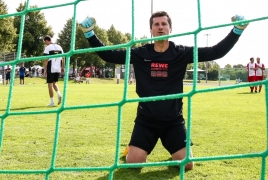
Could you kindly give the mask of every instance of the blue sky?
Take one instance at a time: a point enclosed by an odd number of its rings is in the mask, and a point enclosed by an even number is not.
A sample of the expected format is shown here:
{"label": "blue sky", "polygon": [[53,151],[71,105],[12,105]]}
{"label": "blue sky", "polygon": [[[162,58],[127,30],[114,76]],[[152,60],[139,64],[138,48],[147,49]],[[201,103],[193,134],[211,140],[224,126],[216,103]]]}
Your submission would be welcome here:
{"label": "blue sky", "polygon": [[[172,34],[176,34],[188,32],[196,30],[198,25],[197,0],[134,0],[134,36],[138,38],[145,36],[150,37],[149,18],[152,10],[154,11],[163,10],[168,12],[172,19]],[[200,0],[201,19],[202,27],[215,26],[230,23],[231,17],[236,14],[244,15],[248,19],[252,19],[268,17],[268,13],[267,9],[268,5],[268,0]],[[128,32],[132,33],[132,13],[131,0],[89,0],[80,2],[77,7],[77,20],[81,21],[87,16],[95,17],[97,21],[98,26],[107,30],[112,24],[117,29],[124,33]],[[224,57],[216,61],[222,67],[227,64],[242,64],[246,65],[249,61],[249,57],[260,57],[262,62],[268,67],[268,53],[267,49],[268,29],[268,20],[263,20],[250,23],[250,24],[241,37],[239,41],[231,51]],[[62,29],[67,20],[73,17],[74,11],[74,6],[68,6],[42,10],[48,23],[52,28],[55,33],[54,39],[56,39],[58,34]],[[227,35],[233,27],[231,25],[227,27],[219,28],[203,31],[198,34],[198,46],[211,46],[217,43]],[[51,1],[29,0],[30,5],[36,5],[39,7],[49,6],[63,3],[74,2],[71,0],[59,0]],[[194,45],[194,37],[191,35],[169,39],[177,44],[188,45]],[[16,9],[23,0],[4,0],[8,7],[10,13],[16,12]],[[208,39],[205,34],[209,34]]]}

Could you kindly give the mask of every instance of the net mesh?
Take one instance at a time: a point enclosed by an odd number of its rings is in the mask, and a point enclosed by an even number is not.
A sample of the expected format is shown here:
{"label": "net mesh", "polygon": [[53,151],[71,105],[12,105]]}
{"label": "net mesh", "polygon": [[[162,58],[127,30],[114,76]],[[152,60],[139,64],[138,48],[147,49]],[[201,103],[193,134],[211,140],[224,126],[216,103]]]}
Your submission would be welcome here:
{"label": "net mesh", "polygon": [[[125,104],[132,102],[136,102],[158,100],[162,100],[163,96],[151,97],[145,98],[128,98],[128,85],[126,80],[124,86],[123,98],[118,102],[94,105],[76,106],[66,106],[66,93],[68,90],[68,76],[65,75],[64,84],[63,104],[57,109],[40,111],[16,112],[11,111],[11,103],[13,92],[13,86],[10,86],[8,94],[8,101],[5,113],[1,114],[0,148],[2,148],[2,144],[5,125],[5,120],[10,116],[41,114],[56,114],[56,130],[54,136],[52,157],[51,160],[50,167],[44,170],[12,170],[8,169],[0,170],[0,174],[45,174],[46,179],[49,179],[51,173],[56,172],[81,171],[109,171],[109,179],[113,179],[114,171],[119,168],[140,167],[140,164],[119,164],[119,152],[121,135],[122,109]],[[116,151],[114,164],[112,166],[92,167],[72,167],[64,168],[56,167],[55,164],[57,156],[57,150],[59,135],[61,114],[62,112],[77,109],[90,108],[113,107],[118,107],[118,126],[116,134]],[[127,57],[125,69],[126,75],[125,79],[129,79],[129,67],[131,46],[136,43],[144,42],[148,42],[148,39],[144,39],[136,40],[133,35],[131,41],[126,44],[102,47],[102,48],[75,49],[76,17],[76,7],[81,2],[80,0],[51,6],[32,8],[29,7],[29,0],[26,0],[26,9],[22,12],[10,14],[0,15],[0,18],[5,18],[15,16],[21,16],[20,34],[18,44],[19,48],[17,54],[16,59],[8,62],[1,62],[1,66],[8,65],[6,64],[12,65],[12,80],[14,80],[14,76],[15,65],[18,63],[43,59],[47,59],[48,56],[25,58],[21,58],[21,50],[23,35],[25,20],[25,15],[29,12],[72,5],[74,8],[74,14],[72,28],[72,39],[70,51],[63,54],[66,58],[66,68],[69,69],[70,57],[76,54],[93,52],[101,50],[105,50],[121,48],[126,48]],[[197,89],[197,70],[194,75],[193,89],[188,93],[170,95],[164,96],[165,99],[170,99],[186,97],[188,98],[188,112],[187,117],[188,121],[187,126],[187,149],[186,158],[181,161],[171,161],[141,164],[144,167],[152,166],[175,165],[180,165],[180,179],[184,179],[185,172],[183,167],[189,162],[192,161],[196,162],[201,161],[222,160],[227,159],[250,158],[258,157],[262,159],[261,168],[261,179],[265,179],[265,175],[267,164],[266,159],[268,155],[268,151],[260,153],[244,154],[224,156],[202,157],[196,157],[190,158],[190,143],[192,128],[191,124],[192,104],[192,99],[195,94],[214,91],[219,91],[228,89],[232,89],[240,87],[247,87],[249,84],[241,84],[239,83],[234,85],[215,88],[201,89]],[[231,23],[218,25],[219,26],[202,27],[200,5],[200,0],[198,0],[198,27],[195,31],[179,34],[170,35],[167,37],[174,37],[190,35],[194,35],[194,69],[196,70],[198,61],[197,54],[197,36],[200,31],[205,30],[224,27],[233,25]],[[132,34],[134,34],[134,8],[135,1],[132,0]],[[266,79],[263,83],[265,87],[266,99],[266,103],[267,105],[268,82]],[[230,78],[227,71],[223,71],[222,74],[223,78]],[[249,20],[249,22],[267,19],[267,17],[260,17],[260,18]],[[164,39],[166,37],[149,38],[152,40]],[[51,57],[59,57],[63,55],[52,55]],[[259,83],[254,83],[252,84],[256,85]]]}

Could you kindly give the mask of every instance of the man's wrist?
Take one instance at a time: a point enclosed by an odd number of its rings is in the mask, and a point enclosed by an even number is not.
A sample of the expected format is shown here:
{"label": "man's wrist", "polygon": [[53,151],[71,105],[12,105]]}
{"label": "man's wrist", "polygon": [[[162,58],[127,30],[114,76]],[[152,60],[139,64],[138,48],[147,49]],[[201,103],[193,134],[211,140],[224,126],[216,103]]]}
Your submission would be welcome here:
{"label": "man's wrist", "polygon": [[234,33],[238,35],[241,35],[243,32],[243,30],[236,27],[234,27],[233,30]]}
{"label": "man's wrist", "polygon": [[95,34],[93,30],[87,32],[85,32],[84,35],[86,38],[90,38],[91,37]]}

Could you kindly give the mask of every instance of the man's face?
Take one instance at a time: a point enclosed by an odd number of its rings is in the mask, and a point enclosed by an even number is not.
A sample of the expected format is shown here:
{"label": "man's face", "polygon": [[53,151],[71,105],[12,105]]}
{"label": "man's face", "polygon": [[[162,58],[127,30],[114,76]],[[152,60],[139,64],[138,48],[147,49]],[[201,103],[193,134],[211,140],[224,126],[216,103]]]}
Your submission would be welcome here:
{"label": "man's face", "polygon": [[253,63],[254,63],[254,58],[250,59],[250,62]]}
{"label": "man's face", "polygon": [[154,37],[165,35],[169,35],[169,34],[171,31],[170,25],[169,25],[167,16],[163,16],[161,17],[157,17],[153,18],[152,29],[150,31],[153,37]]}
{"label": "man's face", "polygon": [[260,58],[257,58],[257,63],[260,63]]}
{"label": "man's face", "polygon": [[49,41],[45,40],[44,43],[47,45],[49,45]]}

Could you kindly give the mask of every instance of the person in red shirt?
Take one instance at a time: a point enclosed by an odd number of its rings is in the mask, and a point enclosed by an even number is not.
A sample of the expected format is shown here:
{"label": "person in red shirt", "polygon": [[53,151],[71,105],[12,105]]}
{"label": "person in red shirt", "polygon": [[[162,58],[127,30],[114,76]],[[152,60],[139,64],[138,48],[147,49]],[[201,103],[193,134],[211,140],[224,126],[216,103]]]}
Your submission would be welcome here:
{"label": "person in red shirt", "polygon": [[[262,81],[264,78],[264,72],[262,72],[266,69],[265,68],[264,64],[260,62],[260,58],[258,57],[257,56],[257,61],[256,65],[257,63],[256,76],[256,81]],[[259,88],[259,92],[261,92],[262,86],[260,83]],[[257,85],[255,91],[256,92],[257,90]]]}
{"label": "person in red shirt", "polygon": [[[250,61],[247,65],[246,67],[248,72],[248,82],[255,82],[256,80],[256,75],[257,65],[258,64],[254,63],[254,58],[252,57],[251,56]],[[251,93],[253,93],[254,87],[255,86],[250,86]],[[255,92],[257,92],[257,87],[255,87]]]}
{"label": "person in red shirt", "polygon": [[89,76],[90,78],[90,73],[88,71],[85,75],[86,79],[86,84],[89,84],[89,79],[90,81]]}

